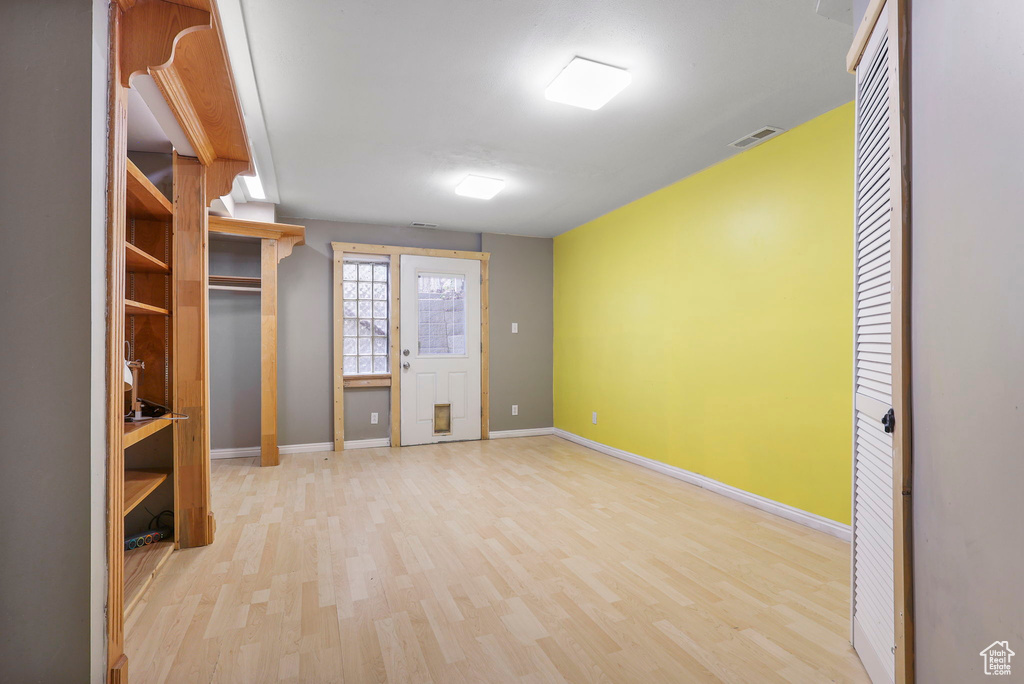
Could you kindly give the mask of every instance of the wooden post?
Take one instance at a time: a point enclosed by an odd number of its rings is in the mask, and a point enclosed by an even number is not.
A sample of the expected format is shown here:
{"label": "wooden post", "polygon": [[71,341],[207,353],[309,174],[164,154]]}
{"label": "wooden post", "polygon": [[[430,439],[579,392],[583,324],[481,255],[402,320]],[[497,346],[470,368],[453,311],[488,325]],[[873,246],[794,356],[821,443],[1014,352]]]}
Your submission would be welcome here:
{"label": "wooden post", "polygon": [[277,434],[277,283],[278,239],[261,239],[261,466],[275,466],[279,464],[279,456]]}
{"label": "wooden post", "polygon": [[481,440],[489,440],[489,325],[489,260],[485,258],[480,260],[481,280],[481,316],[480,320],[481,330],[481,374],[480,378],[481,388]]}
{"label": "wooden post", "polygon": [[334,429],[333,433],[334,451],[339,452],[344,450],[344,384],[343,361],[343,300],[341,295],[342,291],[344,252],[335,249],[334,253],[333,280],[333,367]]}
{"label": "wooden post", "polygon": [[188,420],[174,420],[175,523],[180,548],[203,546],[212,543],[214,525],[210,505],[209,359],[208,330],[208,248],[207,213],[205,200],[206,168],[196,159],[174,154],[173,287],[174,411],[188,415]]}
{"label": "wooden post", "polygon": [[390,373],[391,377],[390,406],[391,425],[390,430],[390,447],[401,447],[401,365],[402,361],[400,339],[400,254],[390,254],[389,271],[390,302]]}

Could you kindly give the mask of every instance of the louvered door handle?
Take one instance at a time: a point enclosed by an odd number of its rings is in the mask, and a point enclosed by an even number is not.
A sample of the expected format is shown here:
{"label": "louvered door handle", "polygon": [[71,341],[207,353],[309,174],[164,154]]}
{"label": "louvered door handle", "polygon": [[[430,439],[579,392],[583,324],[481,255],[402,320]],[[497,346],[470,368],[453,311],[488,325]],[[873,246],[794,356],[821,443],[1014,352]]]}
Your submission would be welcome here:
{"label": "louvered door handle", "polygon": [[889,409],[881,421],[884,429],[884,433],[890,434],[894,432],[895,426],[895,415],[893,409]]}

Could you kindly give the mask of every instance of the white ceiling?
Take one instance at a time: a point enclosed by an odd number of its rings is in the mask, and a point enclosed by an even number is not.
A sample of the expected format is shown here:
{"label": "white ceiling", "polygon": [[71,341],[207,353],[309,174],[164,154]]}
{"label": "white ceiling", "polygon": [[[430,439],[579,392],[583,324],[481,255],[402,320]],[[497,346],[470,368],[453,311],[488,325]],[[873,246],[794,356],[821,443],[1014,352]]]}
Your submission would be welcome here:
{"label": "white ceiling", "polygon": [[[791,128],[852,99],[853,82],[843,65],[853,35],[850,25],[815,14],[816,0],[272,0],[240,0],[275,167],[282,215],[401,225],[420,220],[450,229],[554,236],[737,153],[726,145],[765,124]],[[542,91],[575,54],[628,69],[633,83],[602,110],[589,111],[546,101]],[[456,196],[452,188],[468,173],[507,179],[506,189],[490,202]]]}

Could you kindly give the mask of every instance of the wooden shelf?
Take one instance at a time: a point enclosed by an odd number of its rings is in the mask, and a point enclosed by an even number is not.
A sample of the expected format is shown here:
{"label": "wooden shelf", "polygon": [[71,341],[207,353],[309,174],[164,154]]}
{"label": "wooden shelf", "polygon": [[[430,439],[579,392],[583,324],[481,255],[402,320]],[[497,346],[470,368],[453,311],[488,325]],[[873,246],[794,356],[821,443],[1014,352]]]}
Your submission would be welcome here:
{"label": "wooden shelf", "polygon": [[211,275],[209,278],[209,289],[214,290],[225,290],[257,293],[261,292],[261,277],[249,277],[223,276]]}
{"label": "wooden shelf", "polygon": [[160,485],[164,482],[171,473],[170,469],[156,468],[149,469],[126,470],[124,484],[124,514],[126,515]]}
{"label": "wooden shelf", "polygon": [[131,160],[127,158],[127,184],[126,188],[127,202],[126,201],[128,217],[162,220],[171,221],[173,210],[172,204],[138,168]]}
{"label": "wooden shelf", "polygon": [[139,548],[124,552],[124,612],[126,616],[135,606],[159,570],[164,564],[174,550],[174,540],[167,539]]}
{"label": "wooden shelf", "polygon": [[163,429],[171,425],[172,421],[165,419],[154,419],[137,422],[124,422],[124,428],[123,447],[126,448],[135,444]]}
{"label": "wooden shelf", "polygon": [[170,270],[169,266],[141,249],[130,243],[125,243],[126,253],[126,271],[130,273],[148,273],[169,274]]}
{"label": "wooden shelf", "polygon": [[209,280],[210,284],[232,285],[258,287],[261,285],[261,277],[232,276],[210,275]]}
{"label": "wooden shelf", "polygon": [[125,299],[125,310],[127,315],[171,315],[167,309]]}

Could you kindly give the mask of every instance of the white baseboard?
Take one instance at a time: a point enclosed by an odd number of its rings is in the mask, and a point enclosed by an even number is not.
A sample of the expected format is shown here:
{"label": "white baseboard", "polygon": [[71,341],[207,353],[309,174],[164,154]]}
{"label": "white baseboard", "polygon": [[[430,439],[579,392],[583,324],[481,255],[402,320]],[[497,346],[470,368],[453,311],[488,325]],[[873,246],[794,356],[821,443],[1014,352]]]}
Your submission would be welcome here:
{"label": "white baseboard", "polygon": [[553,427],[537,428],[496,431],[489,431],[489,439],[495,439],[514,438],[553,435],[555,429]]}
{"label": "white baseboard", "polygon": [[234,448],[211,449],[211,459],[221,459],[240,458],[259,457],[261,453],[261,448],[257,446],[256,447]]}
{"label": "white baseboard", "polygon": [[375,448],[390,447],[390,439],[386,437],[382,438],[361,440],[344,441],[344,450],[358,449]]}
{"label": "white baseboard", "polygon": [[279,445],[279,454],[291,454],[330,451],[334,450],[333,442],[324,442],[320,443],[313,443],[286,445]]}
{"label": "white baseboard", "polygon": [[786,519],[826,533],[847,541],[851,540],[851,526],[832,520],[746,491],[699,474],[603,444],[555,427],[553,434],[559,437],[613,457],[624,460],[717,493]]}
{"label": "white baseboard", "polygon": [[[321,452],[334,451],[333,442],[279,445],[279,454],[291,454]],[[261,449],[258,445],[254,447],[211,449],[211,459],[245,458],[261,456]],[[386,447],[390,446],[389,438],[345,441],[344,446],[345,450]]]}

